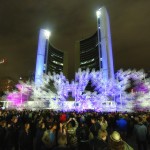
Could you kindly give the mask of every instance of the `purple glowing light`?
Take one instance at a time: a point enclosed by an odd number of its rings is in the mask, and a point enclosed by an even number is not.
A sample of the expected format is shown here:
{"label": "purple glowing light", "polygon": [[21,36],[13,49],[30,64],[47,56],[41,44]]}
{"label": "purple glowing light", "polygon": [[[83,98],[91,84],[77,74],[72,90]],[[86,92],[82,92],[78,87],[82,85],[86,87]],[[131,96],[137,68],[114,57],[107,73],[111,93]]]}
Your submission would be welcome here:
{"label": "purple glowing light", "polygon": [[[24,84],[16,85],[19,91],[10,93],[7,96],[7,100],[12,101],[13,105],[15,105],[19,107],[23,104],[27,102],[30,98],[34,101],[31,105],[29,102],[30,108],[41,105],[43,106],[40,108],[44,108],[46,102],[49,102],[49,108],[54,109],[60,109],[66,111],[73,109],[78,111],[82,111],[88,109],[93,109],[97,111],[105,111],[126,110],[125,108],[132,110],[134,103],[132,103],[136,101],[136,96],[131,93],[126,93],[125,89],[129,86],[129,80],[131,76],[135,78],[140,74],[140,79],[142,80],[141,74],[139,73],[134,76],[134,72],[130,71],[123,72],[119,72],[117,80],[106,80],[102,78],[102,72],[100,71],[94,72],[96,71],[89,72],[89,70],[83,71],[79,70],[79,71],[76,75],[75,81],[69,82],[63,74],[46,75],[42,85],[37,87],[35,84]],[[57,94],[52,93],[47,87],[50,80],[53,81],[56,91],[57,89]],[[94,89],[94,92],[84,90],[90,81]],[[145,84],[140,84],[140,88],[145,91],[145,87],[148,87],[149,83]],[[68,101],[69,97],[72,97],[72,102]],[[148,103],[142,103],[141,107],[146,105]],[[149,88],[146,88],[146,89],[149,93]]]}
{"label": "purple glowing light", "polygon": [[138,83],[134,89],[132,90],[135,92],[139,92],[148,93],[149,91],[148,87],[143,83]]}

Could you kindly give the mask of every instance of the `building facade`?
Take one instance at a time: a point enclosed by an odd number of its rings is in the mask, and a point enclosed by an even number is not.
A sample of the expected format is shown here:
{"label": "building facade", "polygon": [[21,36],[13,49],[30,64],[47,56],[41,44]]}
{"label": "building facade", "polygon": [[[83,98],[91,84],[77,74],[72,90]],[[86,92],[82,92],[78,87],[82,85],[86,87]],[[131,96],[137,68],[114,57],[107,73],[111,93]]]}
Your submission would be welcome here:
{"label": "building facade", "polygon": [[42,80],[41,80],[44,73],[48,73],[49,72],[54,73],[52,72],[58,73],[63,72],[65,76],[66,74],[67,76],[68,67],[67,69],[68,64],[67,53],[63,52],[58,49],[54,48],[50,43],[49,41],[50,33],[49,31],[42,29],[40,31],[38,44],[37,57],[36,63],[35,78],[35,83],[38,85],[42,84]]}
{"label": "building facade", "polygon": [[93,69],[98,70],[102,70],[104,79],[113,78],[114,78],[114,67],[113,63],[112,46],[111,39],[110,28],[109,19],[107,11],[105,7],[103,7],[99,9],[97,15],[97,30],[94,34],[89,37],[76,42],[75,53],[76,60],[78,60],[78,61],[75,65],[75,71],[77,71],[79,67],[80,68],[84,70],[86,70],[88,67],[91,71]]}
{"label": "building facade", "polygon": [[82,40],[78,42],[79,46],[78,45],[79,49],[79,66],[82,70],[86,70],[88,67],[91,71],[94,67],[95,70],[99,70],[99,65],[100,67],[99,60],[99,55],[98,50],[97,37],[98,39],[97,34],[97,32],[90,37]]}
{"label": "building facade", "polygon": [[48,50],[47,65],[47,73],[49,72],[54,73],[52,72],[58,73],[63,72],[64,64],[64,52],[61,51],[55,48],[50,44],[49,45]]}
{"label": "building facade", "polygon": [[[80,68],[85,71],[88,67],[91,71],[93,69],[97,70],[101,70],[103,73],[103,78],[105,79],[114,78],[114,70],[113,59],[112,48],[111,37],[110,28],[109,17],[107,11],[105,7],[101,7],[97,12],[97,29],[94,34],[79,41],[75,43],[75,63],[74,61],[75,67],[75,73]],[[39,83],[39,85],[42,81],[41,79],[43,75],[43,73],[52,72],[58,73],[63,72],[66,77],[68,76],[68,59],[67,54],[52,46],[49,41],[50,33],[46,30],[41,29],[40,31],[39,38],[38,47],[37,58],[35,76],[35,83]]]}

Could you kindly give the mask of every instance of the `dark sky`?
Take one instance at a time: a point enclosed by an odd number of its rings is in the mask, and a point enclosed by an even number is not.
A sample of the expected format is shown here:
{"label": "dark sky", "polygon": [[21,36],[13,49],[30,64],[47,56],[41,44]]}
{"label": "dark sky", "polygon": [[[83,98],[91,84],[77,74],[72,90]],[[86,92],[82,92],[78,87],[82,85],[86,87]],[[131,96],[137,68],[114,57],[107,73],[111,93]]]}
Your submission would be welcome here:
{"label": "dark sky", "polygon": [[6,64],[0,65],[0,77],[8,76],[17,79],[21,76],[26,76],[32,73],[35,69],[36,55],[38,40],[38,35],[40,28],[47,28],[51,30],[52,34],[50,41],[56,47],[69,53],[70,62],[69,65],[70,76],[72,76],[73,65],[72,61],[75,61],[73,57],[75,44],[75,41],[82,39],[82,38],[93,34],[96,30],[96,10],[102,6],[105,6],[108,11],[110,17],[110,21],[112,37],[112,41],[114,57],[115,70],[122,68],[138,68],[150,69],[150,64],[149,60],[150,54],[150,0],[23,0],[25,1],[17,0],[1,0],[0,3],[0,58],[6,58],[7,62]]}

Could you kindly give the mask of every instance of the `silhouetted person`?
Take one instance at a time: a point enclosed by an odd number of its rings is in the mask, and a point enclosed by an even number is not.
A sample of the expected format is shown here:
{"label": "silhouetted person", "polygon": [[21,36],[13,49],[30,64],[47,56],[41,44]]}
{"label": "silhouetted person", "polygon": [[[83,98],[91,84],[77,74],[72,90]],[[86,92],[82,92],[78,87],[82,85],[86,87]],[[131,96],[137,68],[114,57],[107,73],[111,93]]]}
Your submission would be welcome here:
{"label": "silhouetted person", "polygon": [[25,123],[24,129],[22,130],[20,134],[19,139],[20,150],[33,150],[33,136],[30,130],[30,123]]}
{"label": "silhouetted person", "polygon": [[134,135],[135,135],[138,147],[138,150],[147,150],[147,136],[148,132],[147,131],[147,127],[143,124],[143,120],[142,117],[137,118],[139,119],[138,122],[134,127]]}

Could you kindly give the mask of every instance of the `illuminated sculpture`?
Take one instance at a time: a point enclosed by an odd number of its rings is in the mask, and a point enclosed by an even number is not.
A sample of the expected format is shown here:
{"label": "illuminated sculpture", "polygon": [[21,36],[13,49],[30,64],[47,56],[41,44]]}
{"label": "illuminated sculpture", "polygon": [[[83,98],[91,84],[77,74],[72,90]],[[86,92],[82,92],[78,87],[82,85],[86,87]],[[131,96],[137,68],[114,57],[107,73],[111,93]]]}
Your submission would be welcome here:
{"label": "illuminated sculpture", "polygon": [[[18,108],[23,107],[27,109],[34,109],[32,108],[38,109],[49,108],[51,109],[67,111],[72,110],[82,111],[88,109],[93,109],[96,111],[131,111],[135,109],[140,109],[149,108],[148,103],[150,99],[150,82],[147,78],[145,81],[145,75],[143,71],[127,70],[128,71],[119,70],[116,74],[116,78],[107,80],[103,78],[103,71],[94,71],[94,70],[90,72],[89,69],[82,71],[79,69],[75,76],[75,80],[70,83],[69,82],[62,73],[58,74],[47,74],[43,75],[41,79],[42,83],[40,86],[29,82],[25,83],[21,83],[17,85],[18,91],[14,91],[7,94],[7,100],[12,102],[11,106],[17,106]],[[126,90],[129,86],[131,77],[135,81],[141,81],[142,85],[142,90],[146,89],[145,93],[141,92],[133,93],[127,93]],[[51,81],[53,82],[57,92],[56,93],[52,92],[48,86]],[[94,88],[94,92],[86,91],[86,87],[90,81],[93,88]],[[68,100],[69,96],[73,97],[73,101]]]}

